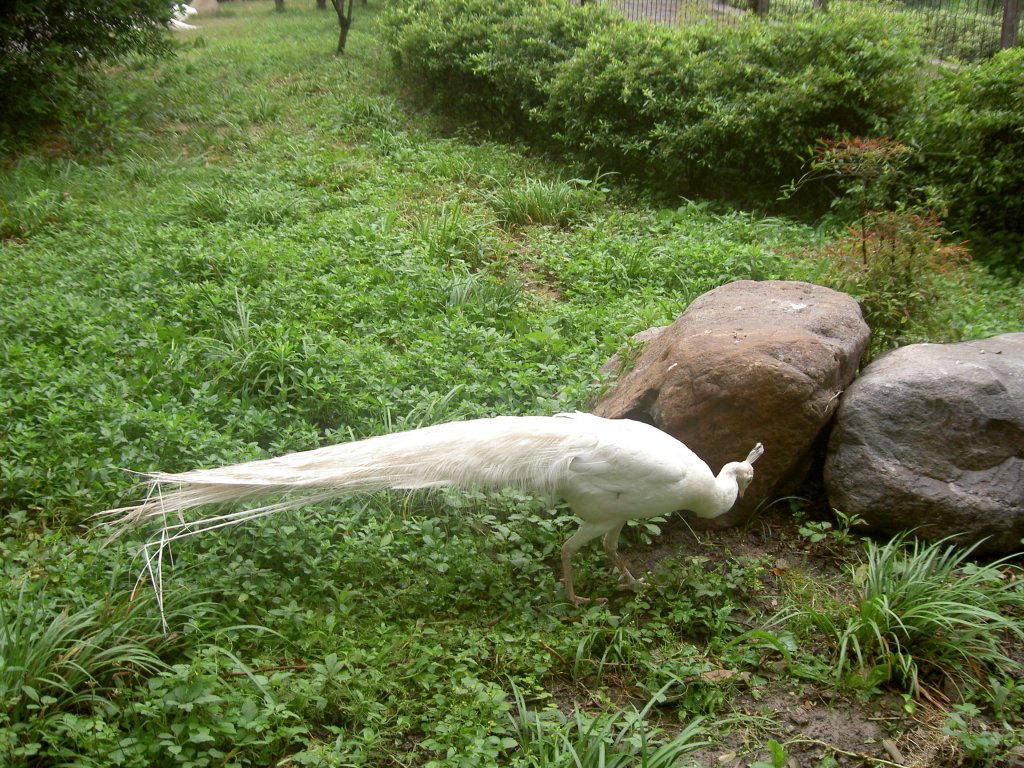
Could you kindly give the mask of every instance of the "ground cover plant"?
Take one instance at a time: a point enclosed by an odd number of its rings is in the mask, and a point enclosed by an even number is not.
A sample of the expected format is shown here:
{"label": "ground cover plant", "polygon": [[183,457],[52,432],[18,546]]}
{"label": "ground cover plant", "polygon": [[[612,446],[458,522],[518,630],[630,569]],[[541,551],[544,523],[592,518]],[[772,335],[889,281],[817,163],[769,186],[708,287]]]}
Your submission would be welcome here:
{"label": "ground cover plant", "polygon": [[[554,163],[454,126],[450,114],[417,111],[386,63],[373,3],[356,15],[344,58],[334,57],[336,19],[304,4],[234,3],[177,41],[177,56],[157,63],[129,60],[109,68],[104,127],[69,126],[5,156],[0,177],[0,413],[0,765],[407,765],[782,764],[792,756],[814,766],[894,760],[882,741],[933,766],[1011,752],[1019,740],[1021,691],[1015,657],[959,685],[962,698],[946,701],[942,667],[919,661],[919,698],[902,677],[888,682],[870,673],[885,653],[858,634],[866,676],[820,618],[843,630],[859,605],[861,542],[852,530],[773,507],[745,530],[700,535],[653,520],[629,530],[628,553],[652,584],[640,594],[615,592],[596,547],[576,562],[582,589],[609,602],[582,609],[565,604],[555,580],[557,551],[572,523],[551,514],[551,501],[514,493],[383,494],[325,505],[177,547],[163,574],[169,632],[162,633],[134,538],[104,547],[90,514],[134,498],[138,491],[126,470],[181,470],[250,459],[452,418],[584,408],[603,383],[597,369],[637,331],[669,321],[695,297],[725,281],[813,276],[811,252],[827,238],[806,226],[689,201],[653,205],[617,176]],[[967,266],[936,289],[942,333],[971,337],[1024,328],[1020,287]],[[1014,571],[1002,567],[995,587],[1013,597]],[[983,590],[990,574],[966,571]]]}

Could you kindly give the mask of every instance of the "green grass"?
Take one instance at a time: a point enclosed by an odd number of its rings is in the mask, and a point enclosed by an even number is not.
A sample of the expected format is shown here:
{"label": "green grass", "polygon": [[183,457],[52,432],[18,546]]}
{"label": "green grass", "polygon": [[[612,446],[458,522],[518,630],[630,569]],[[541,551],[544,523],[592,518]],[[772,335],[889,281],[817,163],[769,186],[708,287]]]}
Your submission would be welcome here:
{"label": "green grass", "polygon": [[[823,689],[832,683],[799,627],[759,640],[748,632],[776,609],[772,557],[727,555],[713,542],[666,564],[645,594],[619,594],[596,547],[576,563],[581,590],[610,601],[582,611],[563,603],[555,578],[558,548],[572,524],[542,500],[515,492],[382,495],[343,501],[182,545],[165,573],[171,634],[161,641],[133,540],[102,548],[88,518],[139,493],[128,470],[179,470],[245,460],[447,419],[583,408],[602,384],[596,371],[636,331],[672,320],[697,295],[729,280],[805,276],[812,266],[794,256],[822,239],[806,226],[693,204],[649,205],[634,191],[466,132],[453,134],[442,116],[418,113],[397,90],[375,39],[375,6],[358,7],[345,59],[334,58],[336,19],[296,1],[282,14],[262,1],[234,4],[180,39],[178,56],[155,65],[129,61],[110,72],[111,94],[93,122],[70,127],[6,158],[0,171],[0,561],[0,681],[0,763],[7,765],[269,765],[285,759],[308,765],[537,765],[607,752],[622,764],[659,765],[707,736],[728,737],[737,696],[766,697],[784,678],[764,664],[780,648]],[[975,272],[951,286],[945,327],[976,335],[1023,328],[1021,289]],[[65,671],[87,649],[99,665]],[[1004,679],[1002,700],[1017,701]]]}
{"label": "green grass", "polygon": [[1024,637],[1020,618],[1024,609],[1024,596],[1017,571],[1000,568],[1001,563],[979,565],[970,561],[970,548],[958,547],[947,541],[926,544],[900,536],[882,545],[868,543],[865,561],[855,574],[855,582],[861,582],[856,614],[839,634],[838,669],[849,663],[867,677],[882,681],[894,680],[916,695],[929,672],[968,685],[975,679],[985,679],[992,670],[1003,672],[1022,669],[1021,662],[1008,652],[1003,642],[1019,643]]}
{"label": "green grass", "polygon": [[[46,717],[49,710],[75,709],[99,703],[114,690],[118,674],[137,673],[151,675],[161,669],[162,663],[143,640],[133,639],[128,610],[95,604],[72,610],[52,611],[45,600],[21,592],[10,606],[0,605],[0,656],[4,661],[0,684],[0,696],[7,704],[6,715],[12,723],[21,723],[34,717]],[[149,634],[154,635],[155,627],[150,625]]]}
{"label": "green grass", "polygon": [[666,768],[680,763],[686,755],[711,742],[699,740],[706,733],[698,718],[667,740],[656,741],[657,735],[650,732],[645,722],[646,715],[657,702],[656,696],[641,710],[620,710],[592,718],[577,710],[568,718],[556,709],[532,710],[520,692],[514,688],[516,706],[514,743],[521,752],[519,764],[533,768],[553,768],[570,765],[584,767],[607,766],[617,768],[636,766],[640,768]]}

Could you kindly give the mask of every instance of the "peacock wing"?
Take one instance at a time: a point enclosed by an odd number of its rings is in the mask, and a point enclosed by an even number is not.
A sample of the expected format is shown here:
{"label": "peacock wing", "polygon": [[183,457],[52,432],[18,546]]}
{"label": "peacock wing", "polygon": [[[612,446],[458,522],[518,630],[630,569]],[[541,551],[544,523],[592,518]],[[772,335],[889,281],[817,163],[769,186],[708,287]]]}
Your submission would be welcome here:
{"label": "peacock wing", "polygon": [[606,514],[620,514],[624,517],[643,517],[667,513],[679,508],[680,495],[690,485],[713,478],[706,464],[678,440],[652,426],[628,420],[604,420],[591,425],[597,438],[593,446],[576,454],[568,466],[568,475],[563,493],[575,508],[600,509]]}

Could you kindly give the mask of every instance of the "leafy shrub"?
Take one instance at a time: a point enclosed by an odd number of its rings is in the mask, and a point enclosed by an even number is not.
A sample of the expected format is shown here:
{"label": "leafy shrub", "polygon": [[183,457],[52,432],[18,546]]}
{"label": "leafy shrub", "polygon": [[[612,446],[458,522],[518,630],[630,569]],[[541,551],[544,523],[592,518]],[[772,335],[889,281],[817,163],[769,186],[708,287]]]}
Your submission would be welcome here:
{"label": "leafy shrub", "polygon": [[692,89],[686,70],[695,55],[692,37],[682,37],[678,31],[659,26],[637,24],[608,28],[597,32],[587,45],[559,67],[555,77],[545,88],[548,99],[539,117],[558,140],[578,151],[587,153],[593,161],[627,174],[641,176],[651,161],[651,154],[664,131],[685,129],[670,106],[668,97]]}
{"label": "leafy shrub", "polygon": [[826,282],[836,289],[848,293],[858,300],[872,332],[871,348],[867,359],[907,341],[906,333],[911,322],[917,328],[930,328],[932,311],[947,288],[946,279],[958,276],[969,257],[965,247],[947,241],[948,233],[936,216],[901,211],[871,211],[862,218],[860,229],[851,227],[847,234],[825,248]]}
{"label": "leafy shrub", "polygon": [[526,129],[530,111],[542,105],[545,99],[543,85],[552,75],[555,67],[582,46],[598,27],[623,26],[625,22],[596,7],[575,8],[559,0],[540,0],[526,4],[502,0],[418,0],[394,7],[383,18],[384,35],[398,73],[444,100],[446,106],[467,110],[486,123]]}
{"label": "leafy shrub", "polygon": [[731,27],[706,25],[671,31],[653,29],[607,30],[595,36],[584,50],[561,66],[549,87],[544,117],[568,147],[609,167],[626,160],[635,173],[639,162],[646,178],[667,191],[761,200],[798,171],[802,152],[819,137],[881,129],[897,114],[910,95],[918,57],[912,38],[892,34],[887,15],[867,10],[847,11],[826,16],[814,15],[766,24],[756,19]]}
{"label": "leafy shrub", "polygon": [[82,81],[88,78],[91,64],[129,53],[159,54],[167,52],[166,23],[170,17],[170,4],[162,0],[113,0],[100,4],[87,0],[21,0],[0,5],[0,81],[4,82],[5,98],[0,104],[0,122],[22,116],[61,117],[76,100]]}
{"label": "leafy shrub", "polygon": [[1009,263],[1024,264],[1020,251],[1019,233],[1024,231],[1024,168],[1020,161],[1024,151],[1024,50],[1012,49],[998,54],[990,60],[970,64],[956,70],[943,70],[925,84],[911,108],[902,138],[919,149],[912,170],[919,185],[936,188],[948,207],[948,222],[969,236],[984,233],[1016,233],[1006,243]]}
{"label": "leafy shrub", "polygon": [[629,24],[609,15],[550,1],[525,5],[504,0],[465,0],[445,5],[423,0],[390,13],[388,38],[397,69],[410,80],[428,85],[439,97],[485,121],[498,120],[529,136],[553,137],[587,163],[641,177],[672,193],[724,194],[762,199],[799,170],[801,152],[818,137],[873,130],[887,125],[909,98],[919,57],[913,37],[893,34],[890,17],[875,10],[853,9],[765,24],[757,19],[730,27],[706,25],[677,30]]}
{"label": "leafy shrub", "polygon": [[854,138],[819,142],[807,173],[797,185],[811,179],[835,178],[844,194],[836,199],[833,207],[856,221],[844,234],[825,246],[816,260],[821,281],[858,299],[873,335],[868,358],[908,340],[909,328],[924,328],[937,334],[939,299],[948,288],[947,281],[962,277],[968,254],[962,244],[953,243],[938,214],[924,206],[909,206],[899,201],[908,196],[903,172],[911,149],[890,139]]}

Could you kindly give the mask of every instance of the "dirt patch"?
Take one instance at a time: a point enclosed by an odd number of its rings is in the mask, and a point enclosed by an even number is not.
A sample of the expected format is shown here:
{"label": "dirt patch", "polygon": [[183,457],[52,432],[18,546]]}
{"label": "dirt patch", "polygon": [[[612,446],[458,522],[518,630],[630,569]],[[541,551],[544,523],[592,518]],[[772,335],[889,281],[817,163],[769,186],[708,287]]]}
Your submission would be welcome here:
{"label": "dirt patch", "polygon": [[[898,692],[861,698],[841,695],[817,680],[801,678],[780,661],[774,674],[768,673],[746,687],[723,678],[730,691],[737,691],[727,708],[718,710],[721,722],[705,721],[717,743],[692,755],[693,764],[708,768],[745,768],[758,761],[769,766],[776,765],[768,745],[771,739],[784,749],[786,768],[829,766],[901,766],[905,768],[951,768],[968,764],[958,742],[941,730],[946,717],[940,701],[908,703]],[[835,599],[848,600],[853,594],[846,565],[856,550],[855,546],[837,553],[835,541],[810,543],[786,512],[761,516],[742,528],[697,533],[674,521],[649,545],[632,543],[622,549],[636,572],[655,573],[673,559],[724,555],[762,560],[769,572],[765,580],[765,605],[783,605],[784,574],[791,569],[835,594]],[[832,655],[824,640],[821,649],[802,648],[800,652]]]}

